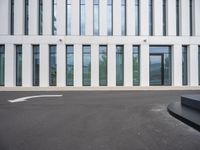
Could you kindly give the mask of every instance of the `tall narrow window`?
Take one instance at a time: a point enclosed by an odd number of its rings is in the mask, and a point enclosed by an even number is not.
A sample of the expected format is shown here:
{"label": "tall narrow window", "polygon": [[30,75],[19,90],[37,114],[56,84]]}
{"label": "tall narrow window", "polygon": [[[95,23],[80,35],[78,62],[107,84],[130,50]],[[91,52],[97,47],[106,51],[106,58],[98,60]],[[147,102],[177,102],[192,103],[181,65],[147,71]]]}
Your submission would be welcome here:
{"label": "tall narrow window", "polygon": [[43,34],[43,0],[39,0],[39,7],[38,20],[38,34],[41,35]]}
{"label": "tall narrow window", "polygon": [[5,71],[5,46],[4,45],[0,45],[0,86],[4,86]]}
{"label": "tall narrow window", "polygon": [[95,35],[99,35],[99,0],[93,0],[93,6],[94,4],[93,9],[94,12],[93,17],[93,27],[94,25],[93,30],[93,34]]}
{"label": "tall narrow window", "polygon": [[190,36],[194,35],[193,34],[193,0],[190,0]]}
{"label": "tall narrow window", "polygon": [[28,35],[28,30],[29,16],[29,0],[25,0],[25,17],[24,15],[25,19],[24,18],[25,22],[24,24],[25,26],[24,31],[25,35]]}
{"label": "tall narrow window", "polygon": [[71,10],[72,12],[71,5],[71,0],[66,0],[66,35],[71,35],[71,21],[72,15],[71,17],[72,13]]}
{"label": "tall narrow window", "polygon": [[56,35],[57,33],[57,0],[52,0],[52,35]]}
{"label": "tall narrow window", "polygon": [[121,35],[126,35],[126,0],[121,0]]}
{"label": "tall narrow window", "polygon": [[107,46],[100,46],[99,49],[99,85],[102,86],[107,86]]}
{"label": "tall narrow window", "polygon": [[176,0],[176,35],[179,36],[180,34],[180,27],[179,29],[180,23],[180,11],[179,13],[180,9],[180,1],[178,0]]}
{"label": "tall narrow window", "polygon": [[199,86],[200,84],[200,45],[198,48],[198,70],[199,82]]}
{"label": "tall narrow window", "polygon": [[16,86],[22,86],[22,45],[16,45]]}
{"label": "tall narrow window", "polygon": [[140,47],[138,46],[133,46],[133,85],[137,86],[140,85]]}
{"label": "tall narrow window", "polygon": [[11,14],[10,19],[10,34],[13,35],[14,35],[14,0],[9,1],[11,2],[11,6],[10,9],[11,13],[10,16]]}
{"label": "tall narrow window", "polygon": [[69,45],[67,45],[66,48],[66,85],[69,86],[73,86],[74,82],[74,50],[73,46]]}
{"label": "tall narrow window", "polygon": [[39,68],[39,61],[40,63],[39,58],[40,58],[39,55],[39,45],[33,45],[33,86],[39,86],[39,71],[40,73]]}
{"label": "tall narrow window", "polygon": [[107,17],[107,32],[108,36],[112,36],[113,34],[113,0],[107,0],[107,14],[108,12]]}
{"label": "tall narrow window", "polygon": [[56,59],[56,45],[50,45],[49,54],[49,85],[52,86],[56,86],[56,81],[57,73],[56,68],[57,70]]}
{"label": "tall narrow window", "polygon": [[89,46],[83,46],[83,70],[82,68],[83,74],[83,86],[90,86],[91,84],[91,47]]}
{"label": "tall narrow window", "polygon": [[140,7],[139,9],[140,5],[140,0],[135,0],[135,34],[137,37],[140,33]]}
{"label": "tall narrow window", "polygon": [[124,47],[122,45],[118,45],[117,47],[116,45],[116,85],[119,86],[123,86],[124,84]]}
{"label": "tall narrow window", "polygon": [[187,55],[187,46],[183,46],[182,49],[182,81],[183,85],[188,85],[188,74],[187,76],[188,71],[187,62],[188,62]]}
{"label": "tall narrow window", "polygon": [[167,19],[166,12],[167,14],[166,5],[166,0],[163,0],[163,35],[166,36],[166,27]]}
{"label": "tall narrow window", "polygon": [[80,35],[85,35],[85,27],[86,15],[85,4],[85,0],[80,0]]}
{"label": "tall narrow window", "polygon": [[149,35],[152,36],[153,34],[153,0],[149,0]]}

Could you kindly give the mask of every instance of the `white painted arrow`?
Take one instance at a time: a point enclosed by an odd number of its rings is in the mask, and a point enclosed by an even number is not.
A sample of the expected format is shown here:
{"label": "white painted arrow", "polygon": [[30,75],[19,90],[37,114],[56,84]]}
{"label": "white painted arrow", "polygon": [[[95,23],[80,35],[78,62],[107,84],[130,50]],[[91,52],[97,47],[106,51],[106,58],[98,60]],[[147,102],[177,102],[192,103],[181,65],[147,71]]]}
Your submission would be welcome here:
{"label": "white painted arrow", "polygon": [[31,96],[23,97],[11,100],[7,100],[11,103],[22,102],[29,100],[28,99],[36,98],[49,97],[61,97],[64,95],[34,95],[36,96]]}

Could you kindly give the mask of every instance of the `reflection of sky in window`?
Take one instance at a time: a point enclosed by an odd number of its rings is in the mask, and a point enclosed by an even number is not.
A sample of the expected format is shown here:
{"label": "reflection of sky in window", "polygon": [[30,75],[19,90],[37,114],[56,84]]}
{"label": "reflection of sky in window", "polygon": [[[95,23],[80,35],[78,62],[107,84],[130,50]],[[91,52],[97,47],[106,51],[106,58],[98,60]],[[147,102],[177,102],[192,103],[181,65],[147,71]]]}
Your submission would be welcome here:
{"label": "reflection of sky in window", "polygon": [[94,18],[93,16],[94,22],[94,35],[99,35],[99,0],[94,0]]}
{"label": "reflection of sky in window", "polygon": [[80,13],[81,18],[80,19],[81,24],[80,31],[80,35],[85,35],[85,14],[86,16],[85,11],[85,0],[81,0],[80,5],[80,11],[81,15]]}
{"label": "reflection of sky in window", "polygon": [[66,13],[67,19],[67,35],[71,35],[71,21],[72,14],[71,10],[72,12],[71,7],[71,0],[67,0],[67,15]]}
{"label": "reflection of sky in window", "polygon": [[112,12],[113,14],[112,5],[112,0],[108,0],[107,6],[108,12],[107,18],[108,28],[108,35],[112,35],[113,33],[113,28],[112,30],[113,26],[113,16]]}

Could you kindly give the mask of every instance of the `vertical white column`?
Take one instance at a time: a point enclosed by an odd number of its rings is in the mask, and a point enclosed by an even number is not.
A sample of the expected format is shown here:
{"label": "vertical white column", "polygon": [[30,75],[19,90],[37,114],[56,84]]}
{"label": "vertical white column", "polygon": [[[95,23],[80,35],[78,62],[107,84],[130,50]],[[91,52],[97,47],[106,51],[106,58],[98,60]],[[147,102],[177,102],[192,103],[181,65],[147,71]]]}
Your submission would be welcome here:
{"label": "vertical white column", "polygon": [[37,35],[38,33],[38,15],[39,9],[38,11],[39,5],[38,3],[40,2],[37,0],[30,0],[29,5],[29,34],[32,35]]}
{"label": "vertical white column", "polygon": [[134,8],[135,4],[135,0],[127,0],[126,4],[127,8],[126,6],[127,10],[126,12],[127,18],[127,35],[135,35],[135,15],[134,17],[135,11],[135,6]]}
{"label": "vertical white column", "polygon": [[16,75],[15,77],[16,71],[16,63],[15,50],[15,46],[12,44],[6,44],[5,47],[5,86],[8,87],[12,87],[16,85],[15,78],[16,80]]}
{"label": "vertical white column", "polygon": [[153,20],[153,27],[154,35],[159,35],[157,36],[163,35],[163,10],[162,12],[163,8],[162,10],[163,5],[162,0],[154,0],[153,5],[153,17],[154,15]]}
{"label": "vertical white column", "polygon": [[22,86],[24,87],[28,87],[32,86],[32,48],[30,44],[23,44],[22,53]]}
{"label": "vertical white column", "polygon": [[72,0],[72,17],[73,15],[72,20],[72,35],[79,35],[79,29],[80,31],[79,26],[79,18],[80,20],[79,15],[79,10],[80,12],[79,8],[80,8],[79,4],[79,0]]}
{"label": "vertical white column", "polygon": [[121,35],[121,0],[114,0],[113,3],[113,35]]}
{"label": "vertical white column", "polygon": [[171,36],[175,36],[176,34],[176,1],[174,0],[167,0],[166,2],[167,6],[166,4],[167,10],[167,17],[166,15],[167,19],[167,35]]}
{"label": "vertical white column", "polygon": [[64,87],[66,84],[66,52],[65,45],[63,44],[58,44],[57,47],[57,60],[56,58],[57,62],[57,86],[60,87]]}
{"label": "vertical white column", "polygon": [[51,35],[52,33],[52,1],[50,0],[51,1],[47,0],[43,0],[43,34],[46,35]]}
{"label": "vertical white column", "polygon": [[146,45],[142,44],[140,48],[140,78],[141,86],[149,86],[149,45]]}
{"label": "vertical white column", "polygon": [[148,1],[150,0],[140,0],[140,34],[143,35],[149,35],[149,20],[148,22],[149,18],[149,5]]}
{"label": "vertical white column", "polygon": [[132,57],[132,46],[131,44],[127,44],[125,45],[124,46],[124,86],[132,86],[133,80],[133,72],[132,68],[133,70]]}
{"label": "vertical white column", "polygon": [[66,10],[65,12],[66,8],[66,0],[57,0],[57,35],[65,35],[66,31],[65,29],[66,27]]}
{"label": "vertical white column", "polygon": [[13,34],[17,35],[21,35],[24,34],[24,0],[20,0],[13,2],[15,3],[14,6],[14,31],[15,33]]}
{"label": "vertical white column", "polygon": [[49,48],[47,44],[41,44],[40,47],[40,86],[43,87],[48,87],[49,85]]}
{"label": "vertical white column", "polygon": [[100,4],[100,35],[107,35],[107,0],[101,0],[99,4]]}
{"label": "vertical white column", "polygon": [[189,12],[189,0],[181,0],[180,3],[180,17],[181,15],[180,20],[180,32],[181,30],[180,34],[183,36],[187,36],[190,35],[190,29],[189,31],[190,27],[190,22],[189,15],[190,17]]}
{"label": "vertical white column", "polygon": [[189,57],[189,62],[188,60],[189,64],[187,65],[189,65],[188,69],[189,77],[189,85],[192,86],[198,86],[198,45],[190,45],[188,55],[189,53],[188,59]]}
{"label": "vertical white column", "polygon": [[194,33],[196,34],[193,35],[200,36],[200,0],[194,0],[194,6],[193,4],[194,8],[194,27],[195,25],[194,29]]}
{"label": "vertical white column", "polygon": [[111,86],[116,86],[116,46],[114,45],[108,45],[108,86],[113,87]]}
{"label": "vertical white column", "polygon": [[74,47],[74,86],[78,87],[82,86],[82,46],[77,44],[75,44]]}
{"label": "vertical white column", "polygon": [[99,49],[97,44],[92,44],[91,47],[91,84],[93,87],[98,86],[99,86]]}
{"label": "vertical white column", "polygon": [[85,1],[86,3],[86,35],[93,35],[93,0],[89,0]]}
{"label": "vertical white column", "polygon": [[8,35],[9,33],[10,25],[9,21],[10,15],[10,10],[9,12],[10,8],[10,0],[2,0],[4,1],[0,1],[0,21],[1,19],[0,28],[0,35]]}
{"label": "vertical white column", "polygon": [[173,81],[172,85],[175,86],[182,86],[182,46],[177,44],[173,46],[172,49],[172,81]]}

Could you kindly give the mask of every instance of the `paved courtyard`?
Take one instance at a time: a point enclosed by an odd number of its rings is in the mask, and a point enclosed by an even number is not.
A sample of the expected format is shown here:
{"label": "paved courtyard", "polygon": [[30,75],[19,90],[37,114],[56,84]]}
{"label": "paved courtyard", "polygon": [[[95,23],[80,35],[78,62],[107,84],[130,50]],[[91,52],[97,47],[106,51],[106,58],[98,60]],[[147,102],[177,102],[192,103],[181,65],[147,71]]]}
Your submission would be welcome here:
{"label": "paved courtyard", "polygon": [[[175,101],[179,101],[182,94],[198,94],[200,91],[114,91],[84,91],[80,92],[76,91],[72,92],[49,92],[0,92],[0,150],[199,150],[200,146],[200,132],[199,132],[169,115],[166,108],[169,103]],[[17,98],[37,95],[63,95],[60,97],[47,97],[27,99],[27,101],[21,101],[14,103],[7,102]]]}

